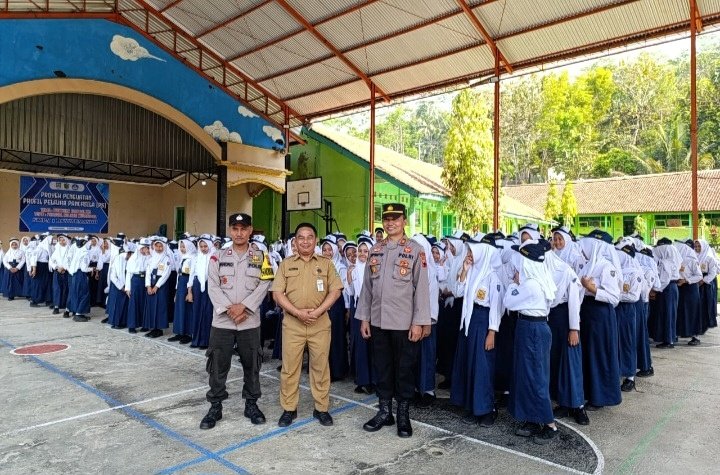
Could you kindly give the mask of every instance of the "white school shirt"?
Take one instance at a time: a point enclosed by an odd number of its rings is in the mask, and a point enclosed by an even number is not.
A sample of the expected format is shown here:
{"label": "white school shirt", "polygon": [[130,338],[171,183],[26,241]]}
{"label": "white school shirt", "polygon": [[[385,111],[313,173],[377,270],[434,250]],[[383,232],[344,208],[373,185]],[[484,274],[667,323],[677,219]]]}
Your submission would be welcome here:
{"label": "white school shirt", "polygon": [[700,263],[701,272],[703,273],[703,281],[707,284],[711,284],[713,280],[717,277],[718,271],[718,267],[716,259],[712,255],[708,255],[703,262]]}
{"label": "white school shirt", "polygon": [[684,258],[679,272],[681,278],[685,280],[690,284],[694,284],[700,282],[703,278],[699,263],[696,258],[686,257],[688,258]]}
{"label": "white school shirt", "polygon": [[633,303],[640,300],[642,291],[644,286],[644,278],[641,269],[627,267],[623,269],[623,284],[620,296],[620,302],[629,303]]}
{"label": "white school shirt", "polygon": [[12,267],[9,262],[16,261],[16,269],[21,270],[25,263],[25,253],[20,249],[14,249],[10,248],[3,257],[3,265],[8,271],[12,269]]}
{"label": "white school shirt", "polygon": [[[473,303],[485,307],[489,309],[489,318],[488,329],[498,332],[504,310],[503,301],[503,286],[495,271],[492,271],[483,279],[477,283],[475,289],[472,289],[473,299]],[[462,315],[460,326],[460,330],[464,330],[465,335],[467,336],[471,319],[471,314],[469,315]],[[458,278],[456,286],[456,295],[464,296],[468,279],[470,276],[470,272],[466,277],[466,282],[461,282]]]}
{"label": "white school shirt", "polygon": [[555,298],[550,304],[550,308],[554,308],[564,303],[568,303],[569,323],[569,329],[580,331],[580,309],[584,294],[584,289],[581,284],[578,276],[572,268],[558,257],[562,264],[558,270],[552,272],[553,279],[557,288]]}
{"label": "white school shirt", "polygon": [[126,280],[127,254],[125,253],[120,253],[111,261],[108,273],[108,278],[111,284],[115,286],[117,289],[122,291],[125,287]]}
{"label": "white school shirt", "polygon": [[157,278],[155,285],[156,288],[160,288],[168,280],[173,269],[172,264],[172,259],[165,251],[158,253],[153,250],[146,266],[146,270],[145,283],[146,287],[152,286],[152,272],[157,270],[156,274]]}
{"label": "white school shirt", "polygon": [[507,287],[503,301],[505,308],[512,311],[517,311],[527,316],[540,317],[547,317],[549,313],[549,303],[546,298],[541,286],[535,279],[527,279],[520,285],[514,282]]}
{"label": "white school shirt", "polygon": [[60,268],[66,269],[68,267],[67,258],[70,244],[66,243],[65,247],[59,244],[58,244],[50,257],[48,264],[51,271],[54,271]]}
{"label": "white school shirt", "polygon": [[[622,283],[622,272],[617,271],[612,263],[604,259],[599,260],[592,273],[589,277],[593,277],[597,288],[596,292],[595,299],[599,301],[608,303],[615,307],[617,306],[620,300],[620,296]],[[586,289],[585,295],[593,296]]]}

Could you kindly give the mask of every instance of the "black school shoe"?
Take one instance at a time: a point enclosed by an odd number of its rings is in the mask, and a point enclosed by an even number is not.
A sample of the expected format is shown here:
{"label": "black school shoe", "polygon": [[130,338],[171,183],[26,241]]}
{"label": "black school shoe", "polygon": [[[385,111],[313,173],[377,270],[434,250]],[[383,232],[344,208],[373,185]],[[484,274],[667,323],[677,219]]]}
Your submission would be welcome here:
{"label": "black school shoe", "polygon": [[649,377],[654,376],[654,369],[655,368],[651,367],[649,369],[645,370],[638,371],[636,374],[636,377]]}
{"label": "black school shoe", "polygon": [[322,411],[318,411],[316,408],[313,412],[313,417],[317,419],[318,419],[319,423],[324,426],[331,426],[333,425],[333,421],[332,416],[328,413],[330,412]]}
{"label": "black school shoe", "polygon": [[166,341],[173,342],[181,340],[182,336],[177,334],[173,336],[167,339],[169,340]]}
{"label": "black school shoe", "polygon": [[553,414],[555,419],[561,419],[569,416],[570,414],[570,408],[563,406],[557,406],[557,407],[553,409]]}
{"label": "black school shoe", "polygon": [[278,422],[278,427],[287,427],[291,425],[293,421],[297,418],[297,410],[289,411],[285,410],[281,416]]}
{"label": "black school shoe", "polygon": [[70,312],[66,310],[63,314],[63,318],[70,318]]}
{"label": "black school shoe", "polygon": [[179,341],[180,344],[187,344],[191,342],[192,341],[192,337],[191,336],[183,335]]}
{"label": "black school shoe", "polygon": [[701,342],[698,338],[694,337],[692,337],[692,338],[688,343],[689,346],[697,346],[701,344]]}
{"label": "black school shoe", "polygon": [[91,319],[89,317],[82,315],[76,315],[73,317],[73,321],[78,322],[87,322]]}
{"label": "black school shoe", "polygon": [[436,396],[428,393],[424,393],[418,397],[415,403],[416,407],[426,408],[430,407],[434,404],[436,400]]}
{"label": "black school shoe", "polygon": [[621,391],[625,392],[629,392],[635,389],[635,384],[634,380],[631,380],[626,378],[622,384],[621,387]]}
{"label": "black school shoe", "polygon": [[672,343],[661,343],[656,345],[656,348],[661,349],[670,349],[674,348],[674,344]]}
{"label": "black school shoe", "polygon": [[532,437],[541,432],[543,428],[540,424],[528,422],[524,422],[515,432],[515,434],[522,437]]}
{"label": "black school shoe", "polygon": [[100,323],[105,324],[103,323],[108,323],[109,319],[110,318],[105,317],[107,318],[104,318],[103,321],[102,319]]}
{"label": "black school shoe", "polygon": [[447,390],[449,390],[451,387],[451,382],[449,378],[445,378],[443,381],[438,384],[438,389]]}
{"label": "black school shoe", "polygon": [[575,408],[570,410],[570,412],[573,416],[577,424],[582,425],[589,425],[590,421],[586,411],[584,407],[582,408]]}
{"label": "black school shoe", "polygon": [[552,439],[559,433],[558,428],[554,429],[547,425],[544,425],[538,434],[533,435],[533,443],[540,445],[545,445],[549,444]]}
{"label": "black school shoe", "polygon": [[493,410],[492,412],[485,414],[481,416],[478,416],[477,421],[480,427],[488,428],[493,426],[497,418],[497,411]]}
{"label": "black school shoe", "polygon": [[58,315],[60,312],[58,308],[54,308],[52,314],[54,315]]}

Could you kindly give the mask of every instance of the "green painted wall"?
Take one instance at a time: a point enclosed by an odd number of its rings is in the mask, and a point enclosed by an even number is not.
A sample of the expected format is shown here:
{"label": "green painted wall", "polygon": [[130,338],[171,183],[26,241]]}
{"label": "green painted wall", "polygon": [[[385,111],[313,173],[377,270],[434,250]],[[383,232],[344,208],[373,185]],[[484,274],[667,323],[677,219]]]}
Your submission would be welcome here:
{"label": "green painted wall", "polygon": [[[640,214],[646,220],[646,228],[641,233],[647,243],[653,243],[663,237],[681,240],[687,239],[692,236],[691,216],[685,213],[651,214]],[[572,230],[578,235],[586,234],[597,227],[609,233],[615,238],[632,233],[634,219],[638,214],[625,215],[621,214],[613,214],[609,215],[582,215],[577,218]]]}

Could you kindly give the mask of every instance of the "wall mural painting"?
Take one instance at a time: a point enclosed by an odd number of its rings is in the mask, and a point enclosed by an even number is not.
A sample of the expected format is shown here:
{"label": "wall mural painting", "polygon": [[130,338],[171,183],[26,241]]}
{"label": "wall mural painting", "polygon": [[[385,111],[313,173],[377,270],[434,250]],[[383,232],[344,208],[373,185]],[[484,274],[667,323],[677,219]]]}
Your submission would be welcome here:
{"label": "wall mural painting", "polygon": [[88,79],[122,85],[152,96],[172,106],[193,120],[217,141],[234,142],[269,149],[285,144],[282,132],[234,98],[211,83],[171,55],[128,27],[104,20],[38,20],[3,20],[0,24],[0,55],[3,65],[0,69],[0,87],[34,80],[58,77]]}

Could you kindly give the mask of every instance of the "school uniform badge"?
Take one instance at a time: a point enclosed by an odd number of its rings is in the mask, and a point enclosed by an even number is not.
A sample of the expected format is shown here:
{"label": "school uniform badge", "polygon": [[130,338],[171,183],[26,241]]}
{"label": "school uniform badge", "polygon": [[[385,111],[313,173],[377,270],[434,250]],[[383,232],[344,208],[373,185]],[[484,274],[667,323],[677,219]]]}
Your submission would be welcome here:
{"label": "school uniform badge", "polygon": [[478,289],[477,293],[476,294],[476,298],[481,301],[484,301],[486,297],[486,291],[483,289]]}
{"label": "school uniform badge", "polygon": [[623,286],[623,291],[624,293],[628,293],[630,289],[630,285],[626,283],[624,283]]}

